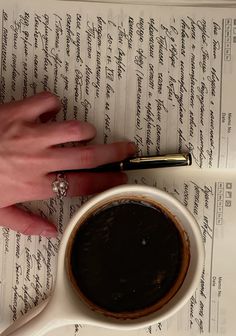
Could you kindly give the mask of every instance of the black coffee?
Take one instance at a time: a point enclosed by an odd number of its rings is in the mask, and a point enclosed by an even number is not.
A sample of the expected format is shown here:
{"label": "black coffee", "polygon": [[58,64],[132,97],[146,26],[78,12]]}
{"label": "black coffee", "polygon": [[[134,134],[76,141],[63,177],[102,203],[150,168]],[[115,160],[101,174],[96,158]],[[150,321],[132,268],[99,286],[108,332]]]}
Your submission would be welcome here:
{"label": "black coffee", "polygon": [[112,203],[96,213],[89,216],[79,228],[75,234],[70,249],[69,264],[69,271],[72,281],[82,296],[93,308],[116,317],[134,318],[145,315],[160,308],[176,293],[184,279],[189,264],[189,254],[188,247],[178,223],[162,208],[143,203],[135,200]]}

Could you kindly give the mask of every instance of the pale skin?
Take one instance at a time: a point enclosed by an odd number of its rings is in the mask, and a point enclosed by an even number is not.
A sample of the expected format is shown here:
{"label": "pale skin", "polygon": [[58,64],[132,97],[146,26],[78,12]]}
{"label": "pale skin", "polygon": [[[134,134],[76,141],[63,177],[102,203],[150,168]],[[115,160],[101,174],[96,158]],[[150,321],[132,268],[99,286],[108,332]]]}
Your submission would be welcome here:
{"label": "pale skin", "polygon": [[[91,168],[108,163],[122,160],[135,153],[135,145],[130,142],[121,142],[109,144],[90,145],[88,141],[96,137],[96,130],[93,125],[75,120],[60,122],[51,121],[50,117],[59,111],[61,107],[59,99],[54,95],[48,92],[44,92],[17,102],[0,105],[0,225],[28,235],[40,235],[54,238],[57,234],[56,226],[45,219],[20,209],[16,204],[27,201],[47,199],[56,196],[52,190],[52,183],[56,177],[55,171]],[[98,173],[80,172],[82,173],[65,173],[69,183],[68,196],[73,196],[93,194],[114,186],[128,182],[125,174],[120,172]],[[82,145],[62,147],[61,144],[75,142]]]}

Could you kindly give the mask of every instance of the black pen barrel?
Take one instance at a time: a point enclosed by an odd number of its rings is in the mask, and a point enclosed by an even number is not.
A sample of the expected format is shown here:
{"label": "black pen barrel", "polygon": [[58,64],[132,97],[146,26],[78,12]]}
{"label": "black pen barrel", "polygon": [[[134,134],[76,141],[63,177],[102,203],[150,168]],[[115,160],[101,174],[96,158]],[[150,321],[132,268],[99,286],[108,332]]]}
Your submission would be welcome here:
{"label": "black pen barrel", "polygon": [[161,156],[151,157],[137,157],[127,159],[121,162],[116,162],[103,165],[91,169],[73,170],[68,170],[65,172],[107,172],[126,171],[130,170],[151,169],[169,167],[188,166],[192,164],[192,159],[190,153],[186,154],[174,154]]}

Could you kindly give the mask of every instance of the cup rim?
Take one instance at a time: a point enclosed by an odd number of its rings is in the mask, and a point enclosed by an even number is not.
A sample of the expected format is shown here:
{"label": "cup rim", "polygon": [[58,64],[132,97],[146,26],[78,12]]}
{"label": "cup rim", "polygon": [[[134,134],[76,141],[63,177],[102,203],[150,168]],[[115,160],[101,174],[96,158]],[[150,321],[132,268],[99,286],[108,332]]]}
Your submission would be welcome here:
{"label": "cup rim", "polygon": [[[65,267],[66,250],[71,236],[80,218],[86,215],[90,209],[110,198],[121,194],[128,195],[134,194],[143,195],[147,195],[147,198],[155,200],[155,196],[160,199],[160,203],[164,200],[169,204],[179,209],[184,216],[193,233],[195,240],[194,244],[196,245],[194,270],[191,282],[186,285],[186,280],[189,270],[187,270],[186,276],[180,288],[171,300],[172,304],[168,303],[162,308],[148,315],[138,318],[126,320],[118,319],[111,317],[105,316],[101,313],[95,312],[98,324],[109,327],[121,329],[132,329],[141,328],[150,325],[150,324],[160,322],[168,318],[181,309],[187,302],[198,286],[204,262],[204,247],[202,238],[200,228],[195,219],[188,209],[178,200],[168,193],[157,188],[144,185],[124,185],[111,188],[93,197],[84,203],[72,217],[65,231],[62,239],[58,257],[59,264],[63,262],[63,267]],[[185,287],[183,291],[183,296],[175,302],[173,301],[185,283]],[[73,287],[67,274],[66,273],[67,280],[70,284],[71,287]],[[77,295],[79,300],[85,305],[84,301]]]}

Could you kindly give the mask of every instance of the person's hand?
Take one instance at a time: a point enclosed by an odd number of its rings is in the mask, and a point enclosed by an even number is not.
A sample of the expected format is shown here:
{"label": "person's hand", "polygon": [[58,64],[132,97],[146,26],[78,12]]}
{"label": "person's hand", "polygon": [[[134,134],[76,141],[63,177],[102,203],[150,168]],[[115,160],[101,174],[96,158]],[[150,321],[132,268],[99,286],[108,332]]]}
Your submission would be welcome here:
{"label": "person's hand", "polygon": [[[55,171],[91,168],[108,163],[121,160],[135,153],[135,147],[132,143],[122,142],[110,144],[71,146],[59,146],[60,144],[79,141],[86,142],[95,137],[96,131],[94,127],[88,123],[76,121],[52,122],[38,122],[53,113],[57,113],[60,109],[60,103],[57,97],[47,91],[17,102],[0,105],[0,225],[7,227],[25,234],[33,235],[56,236],[56,227],[48,221],[38,216],[24,211],[14,204],[26,201],[47,199],[55,196],[51,186],[56,177]],[[82,172],[78,173],[65,173],[69,183],[68,196],[86,195],[99,192],[107,188],[126,182],[127,178],[124,173],[101,173]]]}

